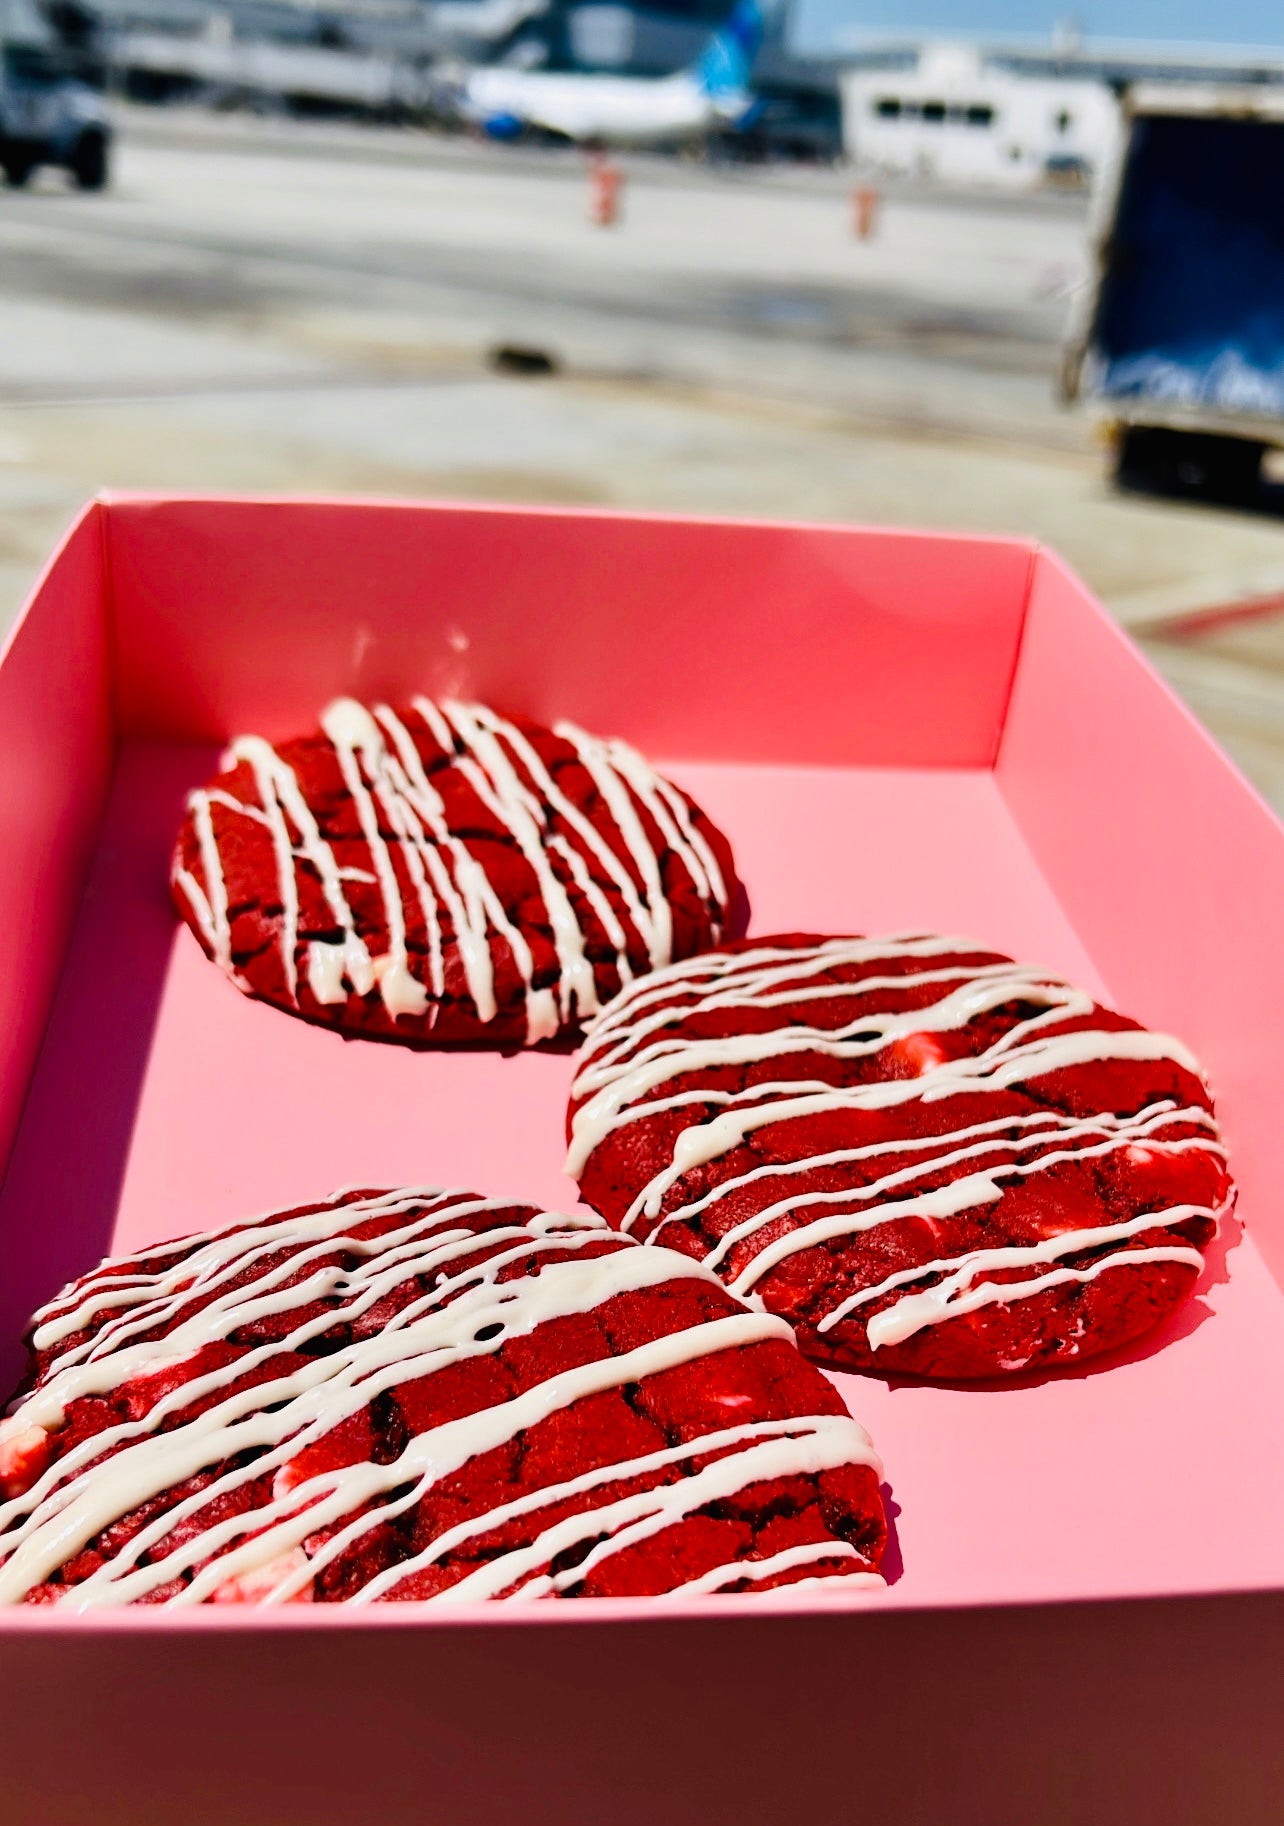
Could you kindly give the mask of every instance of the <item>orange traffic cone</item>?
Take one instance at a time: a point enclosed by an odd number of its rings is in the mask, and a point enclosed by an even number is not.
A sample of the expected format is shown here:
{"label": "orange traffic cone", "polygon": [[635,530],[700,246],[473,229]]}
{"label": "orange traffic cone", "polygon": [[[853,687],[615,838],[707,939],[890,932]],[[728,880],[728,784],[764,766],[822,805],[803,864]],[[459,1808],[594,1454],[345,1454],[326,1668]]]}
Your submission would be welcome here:
{"label": "orange traffic cone", "polygon": [[855,237],[863,241],[870,239],[874,232],[881,199],[879,190],[873,185],[863,184],[855,187],[852,193],[852,226]]}
{"label": "orange traffic cone", "polygon": [[591,160],[589,168],[589,219],[595,226],[608,227],[615,225],[619,218],[625,172],[605,155],[598,155]]}

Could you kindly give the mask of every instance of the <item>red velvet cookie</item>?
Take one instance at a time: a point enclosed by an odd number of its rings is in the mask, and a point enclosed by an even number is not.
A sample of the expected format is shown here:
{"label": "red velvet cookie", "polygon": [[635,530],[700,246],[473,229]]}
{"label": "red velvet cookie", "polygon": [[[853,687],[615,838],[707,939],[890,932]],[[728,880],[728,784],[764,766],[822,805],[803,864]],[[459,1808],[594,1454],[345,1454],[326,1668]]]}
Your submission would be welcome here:
{"label": "red velvet cookie", "polygon": [[164,1244],[106,1263],[68,1288],[34,1317],[26,1389],[0,1428],[0,1603],[62,1603],[73,1610],[132,1603],[524,1599],[826,1587],[823,1596],[875,1585],[886,1532],[876,1456],[829,1380],[802,1360],[783,1321],[742,1305],[690,1257],[634,1245],[592,1215],[554,1216],[456,1191],[344,1192],[320,1204]]}
{"label": "red velvet cookie", "polygon": [[398,1038],[532,1043],[574,1028],[635,976],[720,941],[735,887],[727,842],[692,803],[623,743],[599,740],[564,722],[552,730],[478,706],[418,699],[400,710],[339,700],[323,713],[320,730],[274,747],[254,736],[233,743],[214,782],[190,797],[171,872],[175,902],[208,954],[245,992],[345,1032]]}
{"label": "red velvet cookie", "polygon": [[1145,1333],[1189,1295],[1232,1188],[1208,1090],[1195,1061],[1177,1040],[1147,1032],[1046,971],[957,940],[926,936],[865,939],[790,935],[737,942],[628,987],[591,1026],[572,1093],[570,1170],[588,1201],[621,1230],[702,1259],[733,1289],[789,1320],[806,1355],[841,1368],[959,1380],[1079,1361]]}

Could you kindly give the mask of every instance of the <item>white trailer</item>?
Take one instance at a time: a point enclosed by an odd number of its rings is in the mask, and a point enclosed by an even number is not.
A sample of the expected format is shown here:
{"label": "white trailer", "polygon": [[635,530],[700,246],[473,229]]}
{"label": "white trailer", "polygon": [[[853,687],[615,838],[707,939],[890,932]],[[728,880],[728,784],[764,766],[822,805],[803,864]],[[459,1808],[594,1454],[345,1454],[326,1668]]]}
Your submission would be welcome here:
{"label": "white trailer", "polygon": [[1088,183],[1110,157],[1119,131],[1119,105],[1107,84],[1082,77],[1025,76],[989,63],[971,46],[938,44],[923,48],[916,67],[905,71],[852,69],[841,77],[845,152],[860,169],[871,174],[921,178],[942,183],[1008,189],[1029,189],[1049,181]]}

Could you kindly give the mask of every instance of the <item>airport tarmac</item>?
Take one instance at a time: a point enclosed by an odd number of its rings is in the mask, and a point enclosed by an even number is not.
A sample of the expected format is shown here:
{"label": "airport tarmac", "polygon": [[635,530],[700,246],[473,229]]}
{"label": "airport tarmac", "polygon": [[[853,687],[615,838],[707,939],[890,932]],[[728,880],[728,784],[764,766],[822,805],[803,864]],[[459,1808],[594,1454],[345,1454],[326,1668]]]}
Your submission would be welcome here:
{"label": "airport tarmac", "polygon": [[[24,193],[0,191],[0,615],[11,616],[44,555],[81,500],[96,487],[467,496],[934,526],[1035,535],[1065,554],[1268,795],[1284,809],[1284,522],[1115,494],[1090,420],[1057,404],[1054,385],[1065,312],[1085,276],[1083,200],[1065,196],[990,200],[889,193],[869,242],[852,236],[849,184],[839,173],[728,171],[630,159],[621,222],[608,231],[590,225],[582,160],[390,131],[126,109],[111,192],[80,197],[49,176]],[[495,350],[507,346],[544,353],[556,371],[536,378],[495,369]]]}

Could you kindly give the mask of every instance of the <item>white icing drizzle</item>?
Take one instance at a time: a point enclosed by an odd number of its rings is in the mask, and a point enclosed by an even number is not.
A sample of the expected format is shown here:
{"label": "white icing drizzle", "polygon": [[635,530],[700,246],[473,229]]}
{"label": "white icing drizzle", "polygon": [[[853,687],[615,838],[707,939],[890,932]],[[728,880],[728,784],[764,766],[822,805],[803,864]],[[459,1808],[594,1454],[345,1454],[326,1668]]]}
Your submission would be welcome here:
{"label": "white icing drizzle", "polygon": [[[832,1416],[814,1420],[798,1419],[749,1423],[715,1432],[670,1448],[604,1466],[520,1498],[504,1506],[503,1519],[510,1521],[607,1484],[651,1474],[698,1456],[738,1448],[756,1440],[781,1435],[804,1437],[818,1426],[824,1427]],[[408,1577],[429,1567],[455,1548],[495,1527],[494,1512],[487,1512],[459,1524],[439,1536],[420,1555],[389,1570],[364,1588],[353,1602],[367,1602],[393,1593]],[[326,1545],[313,1564],[314,1572],[347,1549],[349,1530]],[[427,1486],[422,1482],[382,1513],[395,1514],[419,1501]],[[599,1532],[601,1511],[592,1510],[583,1515],[585,1539]],[[300,1582],[293,1577],[273,1595],[278,1601],[292,1597]]]}
{"label": "white icing drizzle", "polygon": [[[388,1014],[430,1030],[445,990],[444,945],[453,941],[479,1021],[496,1018],[493,943],[503,941],[523,984],[528,1042],[545,1039],[599,1009],[597,982],[572,890],[599,923],[624,985],[635,975],[628,952],[642,950],[652,965],[666,963],[673,950],[672,914],[661,869],[663,854],[673,852],[711,913],[715,943],[726,911],[727,889],[714,856],[681,795],[624,744],[599,740],[564,722],[554,732],[573,748],[609,815],[611,829],[602,832],[558,784],[553,772],[521,730],[486,707],[416,698],[411,705],[443,756],[458,770],[529,866],[549,922],[557,971],[555,985],[537,987],[531,947],[466,838],[455,833],[409,727],[392,709],[339,699],[321,717],[356,813],[370,867],[339,866],[304,798],[295,771],[263,740],[245,737],[232,745],[224,764],[250,763],[258,802],[243,802],[219,784],[189,798],[200,871],[176,863],[173,881],[211,955],[242,989],[250,987],[234,964],[227,887],[219,835],[243,817],[271,834],[282,910],[280,952],[288,996],[298,1006],[299,865],[315,870],[340,938],[309,941],[302,964],[308,991],[321,1006],[342,1006],[350,992],[379,995]],[[378,886],[387,953],[372,959],[355,921],[343,884],[354,881]],[[417,905],[426,937],[426,957],[407,932],[407,908]]]}
{"label": "white icing drizzle", "polygon": [[[734,1006],[770,1006],[820,996],[859,992],[856,985],[835,984],[771,994],[780,984],[799,985],[843,962],[948,955],[958,946],[954,939],[932,936],[874,940],[832,939],[805,950],[762,944],[733,953],[709,952],[653,970],[645,982],[627,998],[619,994],[587,1030],[580,1058],[585,1062],[603,1050],[613,1035],[624,1033],[619,1045],[630,1051],[644,1033],[685,1019],[689,1005],[681,996],[699,997],[703,1010]],[[657,1015],[639,1026],[642,1010],[657,1008]]]}
{"label": "white icing drizzle", "polygon": [[[784,1571],[835,1559],[859,1557],[855,1549],[844,1543],[817,1543],[813,1542],[786,1549],[760,1560],[728,1562],[675,1588],[675,1594],[700,1595],[716,1592],[740,1580],[755,1583]],[[881,1575],[867,1573],[848,1575],[846,1582],[881,1588],[886,1584]]]}
{"label": "white icing drizzle", "polygon": [[[183,1579],[164,1603],[308,1600],[315,1576],[369,1531],[418,1502],[435,1483],[575,1401],[735,1347],[792,1336],[783,1321],[749,1308],[553,1374],[501,1404],[429,1428],[385,1466],[363,1461],[309,1475],[296,1469],[300,1455],[387,1390],[479,1355],[554,1319],[589,1312],[621,1293],[711,1276],[691,1258],[632,1245],[591,1214],[548,1215],[459,1193],[420,1188],[387,1193],[346,1193],[289,1219],[267,1218],[138,1252],[88,1276],[36,1314],[32,1342],[52,1354],[39,1385],[0,1426],[0,1447],[57,1430],[71,1402],[161,1373],[262,1320],[286,1318],[283,1334],[168,1391],[143,1415],[92,1435],[51,1464],[26,1492],[0,1505],[0,1603],[18,1602],[114,1522],[201,1472],[223,1466],[205,1487],[159,1513],[58,1601],[75,1610],[130,1603]],[[825,1415],[746,1423],[594,1470],[471,1516],[435,1539],[420,1555],[368,1581],[356,1601],[375,1602],[467,1540],[562,1501],[614,1485],[615,1495],[543,1531],[533,1545],[499,1554],[437,1595],[443,1599],[560,1593],[613,1553],[758,1480],[857,1462],[881,1470],[865,1433],[853,1420]],[[306,1354],[311,1339],[355,1323],[395,1289],[413,1280],[427,1287],[376,1331],[318,1355]],[[271,1499],[174,1543],[181,1524],[240,1487],[271,1476]],[[702,1457],[712,1462],[657,1488],[619,1496],[619,1485]],[[584,1541],[596,1543],[577,1571],[549,1572],[552,1557]],[[847,1557],[852,1550],[835,1542],[808,1549],[813,1561]],[[734,1578],[769,1579],[765,1563],[747,1562]],[[388,1225],[374,1238],[353,1233],[373,1218]],[[142,1335],[163,1327],[159,1344]]]}
{"label": "white icing drizzle", "polygon": [[209,885],[208,896],[187,869],[177,868],[174,879],[182,887],[215,962],[227,972],[233,974],[230,946],[230,930],[226,889],[213,832],[210,796],[192,802],[193,820],[206,881]]}
{"label": "white icing drizzle", "polygon": [[565,721],[554,726],[554,733],[570,743],[605,801],[642,882],[645,900],[633,917],[646,938],[652,968],[669,962],[672,945],[671,911],[661,883],[656,852],[647,837],[629,793],[629,788],[656,821],[670,846],[676,850],[701,895],[726,910],[727,888],[713,853],[693,823],[684,800],[625,743],[598,740]]}
{"label": "white icing drizzle", "polygon": [[[592,970],[585,954],[583,936],[566,891],[550,864],[539,820],[539,807],[491,731],[463,705],[446,703],[441,712],[465,747],[457,763],[484,804],[511,833],[535,876],[550,921],[559,970],[558,1013],[562,1020],[569,1018],[572,996],[583,1013],[594,1012],[598,1006]],[[415,699],[415,707],[427,721],[435,708],[424,699]]]}
{"label": "white icing drizzle", "polygon": [[[299,902],[294,849],[285,815],[299,834],[302,857],[315,868],[333,916],[344,934],[339,946],[344,972],[359,994],[369,993],[375,977],[368,951],[356,930],[332,850],[324,840],[293,772],[266,741],[256,737],[243,737],[233,743],[229,752],[232,762],[249,761],[272,835],[283,910],[281,957],[290,996],[297,997],[296,951],[298,930]],[[221,856],[215,853],[214,865],[221,873]],[[342,999],[341,988],[331,999]]]}
{"label": "white icing drizzle", "polygon": [[[618,1223],[625,1233],[650,1219],[647,1242],[662,1242],[670,1226],[692,1223],[717,1202],[762,1182],[781,1181],[780,1194],[725,1231],[703,1259],[744,1297],[779,1263],[805,1248],[913,1218],[948,1236],[949,1222],[999,1202],[1007,1185],[1064,1164],[1133,1151],[1134,1158],[1199,1153],[1224,1163],[1225,1151],[1209,1109],[1164,1098],[1131,1115],[1064,1116],[1050,1110],[967,1123],[938,1134],[841,1149],[699,1179],[699,1195],[674,1204],[670,1194],[689,1173],[722,1161],[760,1128],[844,1110],[863,1111],[1009,1089],[1057,1072],[1111,1059],[1168,1060],[1201,1077],[1197,1063],[1179,1041],[1140,1030],[1082,1026],[1071,1032],[1047,1031],[1093,1015],[1093,998],[1036,966],[1008,962],[964,963],[981,949],[965,939],[914,935],[881,939],[835,939],[798,947],[771,944],[678,962],[621,992],[589,1029],[576,1082],[567,1171],[578,1176],[595,1148],[625,1125],[694,1104],[719,1111],[678,1132],[668,1163],[641,1189]],[[1070,1281],[1089,1282],[1112,1267],[1150,1260],[1201,1266],[1200,1252],[1180,1241],[1111,1251],[1078,1268],[1062,1260],[1195,1219],[1217,1220],[1215,1207],[1181,1205],[1089,1229],[1068,1230],[1027,1245],[957,1250],[860,1289],[824,1314],[816,1328],[824,1334],[873,1303],[891,1300],[865,1323],[871,1348],[899,1343],[926,1327],[989,1304],[1010,1302]],[[858,1061],[911,1036],[955,1032],[986,1013],[1015,1001],[1034,1009],[983,1050],[954,1060],[921,1047],[917,1075],[841,1086],[783,1076],[735,1092],[689,1088],[692,1075],[803,1055]],[[726,1038],[686,1038],[667,1031],[703,1016],[786,1008],[794,1017],[763,1033],[753,1026]],[[862,1183],[817,1191],[789,1191],[789,1180],[884,1157],[898,1164]],[[806,1004],[821,1000],[856,1004],[849,1022],[824,1029],[806,1024]],[[829,971],[874,965],[899,960],[906,969],[828,984],[814,980]],[[785,1234],[769,1239],[732,1274],[730,1260],[739,1247],[784,1219],[795,1220]],[[897,1010],[894,997],[931,990],[925,1006]],[[980,1277],[1029,1269],[1015,1280]]]}
{"label": "white icing drizzle", "polygon": [[[531,966],[525,940],[511,925],[483,870],[448,826],[444,804],[429,779],[409,731],[391,709],[381,705],[375,716],[396,747],[396,760],[386,755],[392,814],[408,840],[407,857],[418,855],[422,874],[416,876],[440,980],[440,924],[437,900],[450,914],[470,996],[482,1021],[490,1021],[496,1013],[493,964],[488,936],[488,917],[505,937],[515,958],[523,960],[529,977]],[[438,739],[448,747],[450,738],[448,729]]]}
{"label": "white icing drizzle", "polygon": [[[1162,1246],[1114,1252],[1080,1269],[1063,1266],[1035,1276],[1025,1277],[1016,1284],[988,1282],[973,1283],[972,1278],[983,1266],[1018,1267],[1043,1259],[1032,1250],[1010,1249],[977,1252],[937,1289],[900,1300],[890,1312],[873,1316],[867,1328],[871,1347],[897,1343],[943,1318],[973,1311],[985,1305],[1022,1299],[1065,1282],[1086,1282],[1097,1278],[1104,1270],[1118,1265],[1150,1262],[1185,1263],[1199,1270],[1204,1262],[1201,1253],[1192,1247]],[[1096,1247],[1107,1239],[1101,1229],[1084,1234],[1088,1240],[1061,1253]],[[1185,1207],[1188,1213],[1204,1216],[1212,1214],[1204,1207]],[[1117,1231],[1124,1236],[1133,1235],[1137,1227],[1120,1226]]]}
{"label": "white icing drizzle", "polygon": [[885,1586],[885,1581],[877,1574],[832,1574],[798,1579],[754,1594],[756,1606],[788,1605],[800,1591],[805,1591],[806,1608],[812,1609],[816,1601],[841,1603],[852,1595],[853,1589],[877,1589]]}
{"label": "white icing drizzle", "polygon": [[[502,1561],[485,1564],[449,1588],[455,1602],[496,1596],[511,1584],[514,1574],[527,1580],[516,1595],[530,1599],[549,1596],[569,1588],[613,1555],[654,1535],[706,1504],[728,1499],[751,1484],[803,1473],[812,1474],[851,1462],[850,1423],[845,1418],[817,1417],[808,1433],[750,1444],[730,1456],[722,1457],[685,1478],[605,1505],[589,1517],[574,1515],[545,1531],[528,1548],[516,1550]],[[574,1566],[558,1573],[535,1573],[559,1554],[606,1531],[609,1536]]]}
{"label": "white icing drizzle", "polygon": [[377,777],[383,761],[383,739],[371,714],[351,700],[338,700],[322,715],[322,728],[334,746],[344,779],[355,805],[380,889],[388,932],[389,951],[378,974],[381,996],[390,1015],[421,1015],[429,1004],[426,989],[410,972],[402,893],[388,847],[380,833],[378,812],[372,792],[365,785],[365,770]]}

